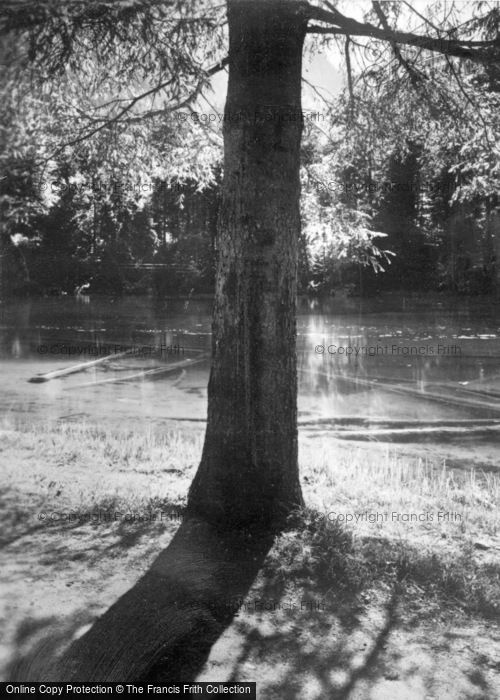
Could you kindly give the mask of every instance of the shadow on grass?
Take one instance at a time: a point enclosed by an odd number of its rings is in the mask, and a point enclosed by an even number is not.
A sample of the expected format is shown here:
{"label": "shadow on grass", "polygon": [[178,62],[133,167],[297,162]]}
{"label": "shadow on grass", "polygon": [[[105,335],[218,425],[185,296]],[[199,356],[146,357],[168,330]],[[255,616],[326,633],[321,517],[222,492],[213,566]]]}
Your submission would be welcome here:
{"label": "shadow on grass", "polygon": [[[113,681],[188,682],[194,678],[204,663],[212,645],[232,620],[235,608],[227,602],[245,596],[254,580],[272,543],[272,535],[257,532],[221,533],[200,520],[192,519],[183,522],[169,545],[157,558],[144,576],[101,617],[57,659],[57,649],[73,638],[83,619],[68,623],[55,638],[44,638],[26,655],[18,654],[8,672],[9,680]],[[22,650],[24,637],[29,632],[28,628],[19,630],[17,645]],[[121,547],[129,545],[122,537]]]}
{"label": "shadow on grass", "polygon": [[[301,584],[302,596],[312,603],[312,610],[296,598],[296,609],[281,614],[275,610],[259,615],[242,615],[233,625],[234,632],[225,649],[215,647],[211,657],[213,669],[219,663],[231,667],[226,680],[257,680],[260,696],[266,700],[352,700],[356,699],[399,700],[403,698],[446,697],[459,697],[465,700],[493,700],[497,695],[490,669],[495,650],[479,664],[477,655],[464,653],[464,642],[470,641],[475,625],[445,650],[437,650],[442,637],[437,624],[430,622],[422,625],[415,619],[408,625],[408,609],[409,595],[404,583],[395,582],[391,589],[383,587],[381,597],[373,591],[379,589],[380,581],[370,581],[377,585],[337,596],[320,583],[310,580]],[[280,603],[287,605],[290,592],[265,579],[255,594],[259,601],[272,601],[278,611]],[[314,601],[325,600],[322,610],[315,609]],[[211,680],[209,669],[200,680]],[[231,647],[238,649],[230,660]]]}
{"label": "shadow on grass", "polygon": [[[262,695],[266,700],[314,698],[344,700],[352,697],[397,700],[401,697],[439,697],[448,685],[465,699],[493,698],[496,692],[485,679],[496,653],[494,647],[480,669],[475,659],[463,654],[463,645],[449,646],[438,661],[438,648],[444,643],[440,619],[444,615],[450,625],[460,619],[468,636],[483,623],[498,615],[498,568],[476,563],[466,551],[462,557],[432,555],[418,547],[398,546],[390,541],[353,540],[352,536],[335,523],[315,523],[313,511],[301,514],[300,528],[282,534],[268,556],[247,601],[226,640],[215,647],[211,656],[211,667],[224,666],[230,670],[230,680],[258,680]],[[404,639],[410,642],[411,650],[405,648]],[[209,680],[209,668],[202,680]],[[443,660],[450,666],[442,670]],[[474,581],[469,575],[474,570]]]}
{"label": "shadow on grass", "polygon": [[[340,700],[347,700],[359,681],[368,678],[377,678],[380,674],[388,638],[397,627],[398,618],[397,611],[399,597],[394,591],[385,605],[385,618],[376,631],[366,632],[357,605],[351,600],[351,606],[344,597],[340,606],[330,605],[323,611],[302,610],[295,612],[292,626],[278,625],[273,633],[268,630],[263,633],[256,626],[242,633],[245,640],[240,649],[229,681],[235,681],[245,677],[245,667],[251,658],[258,663],[264,661],[278,671],[274,677],[265,679],[262,697],[298,700],[307,696]],[[352,641],[359,638],[358,647]],[[343,626],[341,618],[348,624]]]}
{"label": "shadow on grass", "polygon": [[[134,547],[144,537],[160,530],[179,525],[184,516],[184,508],[165,499],[151,499],[145,505],[135,509],[123,504],[119,497],[107,497],[79,508],[72,508],[56,503],[49,504],[41,498],[37,504],[30,503],[28,508],[24,508],[16,501],[16,494],[5,488],[0,494],[3,516],[1,521],[0,550],[6,550],[21,543],[24,550],[27,542],[21,542],[32,536],[47,536],[47,542],[57,541],[58,537],[70,534],[76,536],[85,534],[90,532],[96,536],[92,545],[87,551],[89,555],[114,549]],[[42,553],[47,556],[52,550],[46,545]],[[64,546],[54,548],[53,552],[63,552]],[[74,540],[69,540],[69,549],[73,548]],[[109,545],[103,546],[108,540],[112,540]],[[66,553],[71,558],[71,550]]]}
{"label": "shadow on grass", "polygon": [[[92,621],[86,610],[51,634],[52,618],[20,625],[16,642],[18,653],[9,670],[8,680],[152,682],[158,684],[195,682],[202,669],[208,681],[219,653],[224,680],[256,680],[265,690],[266,700],[304,698],[307,688],[316,689],[311,697],[346,700],[362,685],[398,681],[397,666],[405,651],[398,647],[386,652],[393,631],[410,634],[428,604],[440,610],[448,598],[459,600],[475,613],[489,615],[495,612],[492,587],[498,572],[485,570],[483,588],[478,588],[477,568],[470,558],[447,560],[408,548],[402,551],[389,542],[354,542],[353,536],[335,523],[317,522],[315,512],[305,510],[273,544],[273,536],[256,532],[221,533],[198,519],[183,522],[167,548],[158,556],[145,575],[79,638],[70,645],[80,627]],[[100,545],[99,557],[116,546],[125,551],[136,544],[139,537],[129,541],[126,528],[120,523],[122,532],[115,545]],[[414,595],[414,584],[421,593],[412,621],[409,617],[409,603]],[[471,673],[469,681],[486,694],[484,676]],[[469,584],[468,571],[477,571],[473,587]],[[141,537],[149,528],[139,528]],[[293,611],[286,603],[294,601]]]}
{"label": "shadow on grass", "polygon": [[[228,680],[260,680],[261,698],[297,700],[305,697],[346,700],[360,680],[380,674],[381,659],[390,635],[399,625],[398,607],[401,599],[399,581],[393,580],[376,599],[376,620],[370,619],[369,604],[373,594],[368,594],[375,583],[354,557],[352,535],[335,523],[314,523],[314,512],[305,510],[299,517],[299,523],[290,522],[292,529],[283,533],[263,565],[252,591],[234,625],[235,632],[233,645],[237,650],[230,662],[231,674]],[[259,668],[253,677],[249,676],[248,668]],[[217,654],[225,651],[216,649],[214,656],[217,663]]]}

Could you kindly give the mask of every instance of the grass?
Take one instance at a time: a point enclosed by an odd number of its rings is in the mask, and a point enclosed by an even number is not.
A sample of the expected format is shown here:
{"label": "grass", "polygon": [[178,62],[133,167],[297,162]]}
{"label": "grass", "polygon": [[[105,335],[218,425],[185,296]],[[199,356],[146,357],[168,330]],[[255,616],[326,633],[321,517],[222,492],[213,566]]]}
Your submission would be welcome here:
{"label": "grass", "polygon": [[[414,533],[450,537],[454,535],[472,538],[478,533],[494,537],[500,530],[498,510],[500,503],[500,477],[496,474],[472,468],[468,471],[453,470],[443,461],[435,462],[417,457],[400,455],[396,450],[374,445],[368,449],[338,446],[331,441],[317,448],[309,443],[302,452],[302,473],[305,480],[309,504],[333,518],[332,511],[341,520],[342,516],[355,513],[367,515],[356,524],[358,532],[371,534],[376,531],[405,537]],[[439,513],[457,514],[455,518],[440,517]],[[375,522],[370,522],[368,514],[379,515]],[[409,519],[402,514],[415,514],[415,518]]]}
{"label": "grass", "polygon": [[452,551],[419,546],[407,541],[393,541],[382,538],[369,538],[355,537],[352,531],[337,521],[330,522],[321,517],[319,512],[307,508],[294,514],[290,520],[290,528],[279,537],[266,563],[266,576],[274,585],[290,581],[299,582],[306,587],[313,583],[316,590],[326,594],[333,592],[337,598],[357,596],[362,600],[366,593],[378,587],[387,590],[395,590],[406,599],[425,603],[424,616],[421,604],[414,608],[418,618],[435,615],[437,611],[459,609],[466,614],[494,619],[500,617],[500,563],[480,561],[472,545],[464,540],[457,543]]}
{"label": "grass", "polygon": [[145,511],[160,507],[166,501],[182,506],[201,451],[202,437],[200,433],[171,430],[164,433],[123,431],[109,431],[90,425],[70,423],[28,426],[4,422],[2,433],[4,473],[11,487],[30,492],[39,506],[63,506],[75,509],[116,508],[122,511]]}
{"label": "grass", "polygon": [[[289,528],[277,540],[265,564],[266,579],[281,587],[289,584],[320,587],[324,592],[341,596],[360,595],[377,587],[388,590],[396,586],[409,598],[424,600],[431,611],[444,606],[461,609],[465,614],[494,617],[499,615],[500,567],[498,563],[500,479],[497,475],[474,470],[463,472],[449,469],[444,462],[435,463],[416,457],[398,455],[395,451],[372,446],[367,450],[332,441],[304,440],[301,451],[301,472],[307,508],[291,516]],[[1,441],[9,490],[4,496],[9,519],[3,525],[20,536],[33,521],[33,510],[82,513],[111,512],[135,514],[126,525],[165,527],[167,523],[150,518],[156,511],[182,513],[188,488],[201,454],[202,432],[187,429],[158,432],[109,431],[92,425],[62,424],[27,427],[4,422]],[[453,520],[440,518],[439,513],[455,513]],[[422,517],[404,520],[403,515]],[[59,531],[66,523],[57,521]]]}

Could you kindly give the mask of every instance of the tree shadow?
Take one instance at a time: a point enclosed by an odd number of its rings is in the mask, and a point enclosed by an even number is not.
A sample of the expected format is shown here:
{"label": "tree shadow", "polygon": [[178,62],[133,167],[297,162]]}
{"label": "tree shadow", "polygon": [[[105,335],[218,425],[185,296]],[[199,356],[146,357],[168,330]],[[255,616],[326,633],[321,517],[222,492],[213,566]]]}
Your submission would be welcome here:
{"label": "tree shadow", "polygon": [[[22,637],[30,631],[20,628],[17,641],[19,652],[8,670],[9,681],[83,681],[188,682],[195,678],[205,662],[213,644],[230,623],[238,607],[231,603],[245,596],[253,582],[273,541],[273,534],[256,530],[222,532],[195,518],[182,522],[169,545],[156,559],[145,575],[100,617],[84,635],[75,640],[75,634],[84,621],[82,617],[68,622],[49,637],[44,636],[26,655],[22,653]],[[42,620],[40,624],[49,628],[54,620]],[[57,651],[72,641],[71,645],[62,654]]]}
{"label": "tree shadow", "polygon": [[[453,596],[447,576],[447,562],[438,560],[429,568],[424,555],[418,556],[412,566],[394,556],[391,541],[386,541],[383,548],[369,549],[363,556],[360,550],[353,565],[349,564],[350,556],[339,541],[340,557],[332,556],[336,550],[328,550],[326,537],[321,538],[320,547],[310,555],[314,540],[297,532],[278,543],[261,570],[251,591],[231,628],[214,646],[208,662],[197,680],[258,680],[259,695],[267,700],[324,699],[423,697],[427,694],[440,693],[447,683],[465,698],[477,698],[477,691],[494,693],[484,678],[472,673],[475,662],[465,655],[460,644],[453,648],[443,647],[443,629],[438,618],[440,613],[454,620],[459,607],[445,608]],[[327,534],[334,540],[337,534],[334,528],[327,528]],[[473,620],[469,629],[474,630],[481,620]],[[336,564],[334,569],[326,564],[329,557]],[[362,567],[358,569],[356,562],[363,561]],[[457,664],[461,671],[454,675]]]}
{"label": "tree shadow", "polygon": [[[262,697],[277,699],[298,700],[307,697],[334,700],[348,700],[359,681],[376,676],[380,672],[381,660],[391,633],[399,626],[398,607],[402,599],[397,581],[382,601],[378,601],[376,625],[367,623],[370,613],[358,589],[332,585],[332,581],[321,577],[297,577],[293,580],[276,579],[271,569],[264,565],[244,607],[245,611],[235,623],[232,645],[236,650],[228,665],[222,655],[221,662],[231,669],[227,681],[255,680],[257,674],[250,678],[248,669],[257,665]],[[212,668],[217,666],[217,654],[231,656],[221,647],[220,651],[215,646]],[[210,670],[207,664],[200,679],[209,680]]]}
{"label": "tree shadow", "polygon": [[[184,520],[167,548],[154,561],[144,576],[94,623],[97,607],[93,600],[89,607],[64,620],[53,617],[25,621],[19,626],[15,643],[17,654],[8,671],[8,680],[149,682],[158,684],[191,683],[197,680],[257,680],[265,700],[311,697],[344,700],[357,695],[362,687],[377,686],[377,697],[400,697],[413,674],[427,684],[433,680],[419,672],[417,663],[393,640],[405,635],[409,639],[416,619],[409,611],[409,592],[400,586],[400,575],[412,578],[415,567],[392,569],[391,543],[386,542],[383,549],[370,551],[374,561],[387,560],[388,571],[369,563],[358,569],[336,528],[328,528],[312,565],[307,553],[311,539],[297,531],[288,532],[267,557],[275,536],[257,531],[221,532],[199,519]],[[77,565],[90,565],[95,557],[125,553],[118,564],[124,566],[129,546],[136,547],[138,534],[144,537],[153,531],[143,522],[129,541],[129,526],[121,522],[112,533],[119,538],[110,546],[108,541],[96,543],[94,553],[83,550],[85,556]],[[469,682],[487,694],[486,679],[472,674]],[[432,572],[435,583],[446,583],[435,562]],[[392,684],[392,695],[380,695]],[[336,546],[329,550],[328,545],[340,537]],[[65,546],[66,556],[73,548]]]}
{"label": "tree shadow", "polygon": [[36,619],[25,619],[18,626],[13,643],[14,653],[5,674],[5,679],[20,682],[26,680],[38,680],[42,679],[44,669],[57,662],[68,648],[73,640],[78,636],[79,631],[89,625],[93,619],[92,612],[81,611],[73,616],[62,619],[54,615]]}

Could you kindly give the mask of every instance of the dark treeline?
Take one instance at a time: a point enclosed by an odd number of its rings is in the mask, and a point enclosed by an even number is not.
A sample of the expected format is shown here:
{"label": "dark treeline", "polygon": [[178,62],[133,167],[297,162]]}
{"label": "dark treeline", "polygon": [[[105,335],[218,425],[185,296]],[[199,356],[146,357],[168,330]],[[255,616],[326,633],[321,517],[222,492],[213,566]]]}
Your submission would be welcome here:
{"label": "dark treeline", "polygon": [[58,201],[45,212],[33,214],[28,221],[18,226],[16,234],[4,236],[1,264],[2,293],[21,295],[33,294],[50,295],[87,293],[102,294],[153,294],[163,296],[212,293],[214,281],[214,248],[219,199],[218,186],[209,187],[200,192],[194,183],[170,186],[158,180],[147,203],[140,207],[125,203],[119,192],[101,202],[96,190],[83,207],[77,188],[65,187]]}
{"label": "dark treeline", "polygon": [[[299,292],[329,296],[339,291],[360,295],[392,290],[447,291],[469,295],[497,293],[499,286],[500,216],[489,200],[450,204],[454,181],[445,167],[424,183],[419,168],[419,144],[411,143],[403,155],[395,153],[389,158],[384,180],[375,180],[350,168],[337,173],[336,189],[321,181],[308,180],[305,189],[314,206],[306,211],[299,257]],[[84,199],[77,188],[71,187],[68,174],[66,188],[60,187],[57,199],[49,206],[34,207],[21,224],[2,233],[1,282],[3,295],[50,295],[86,293],[103,294],[151,294],[163,297],[212,293],[214,281],[215,241],[220,195],[220,178],[200,191],[194,181],[181,184],[156,181],[145,204],[126,202],[120,194],[100,198],[97,190]],[[355,247],[350,239],[339,255],[339,245],[321,244],[307,233],[334,207],[341,205],[344,211],[357,213],[361,202],[370,200],[373,230],[384,233],[383,248],[392,254],[384,255],[367,240]],[[3,193],[24,191],[26,198],[36,198],[32,183],[3,180]]]}
{"label": "dark treeline", "polygon": [[376,281],[377,289],[418,289],[423,287],[473,295],[494,293],[500,281],[498,254],[500,250],[500,219],[498,206],[493,206],[491,200],[478,197],[471,201],[453,202],[454,181],[446,167],[433,175],[432,181],[423,181],[419,166],[420,145],[411,141],[404,157],[392,156],[389,161],[391,187],[383,194],[375,219],[374,227],[388,235],[386,246],[396,254],[392,263]]}
{"label": "dark treeline", "polygon": [[[500,292],[500,171],[497,152],[500,129],[500,69],[497,61],[460,60],[432,53],[419,68],[421,48],[407,47],[409,64],[386,45],[383,59],[372,65],[373,55],[355,69],[350,65],[348,86],[334,97],[314,88],[315,119],[304,119],[301,138],[302,226],[299,242],[299,292],[321,295],[343,292],[360,295],[392,290],[441,291],[472,295]],[[0,290],[2,294],[153,294],[159,296],[213,294],[217,225],[221,194],[222,135],[213,132],[222,126],[185,111],[167,111],[156,119],[135,115],[128,125],[112,118],[106,129],[96,129],[80,109],[68,114],[68,99],[33,89],[33,82],[17,71],[13,62],[11,81],[0,104],[0,169]],[[480,30],[489,42],[498,42],[498,11],[473,20],[470,31]],[[88,105],[90,113],[108,103],[107,90]],[[402,6],[390,6],[396,23]],[[73,128],[81,135],[75,142]]]}

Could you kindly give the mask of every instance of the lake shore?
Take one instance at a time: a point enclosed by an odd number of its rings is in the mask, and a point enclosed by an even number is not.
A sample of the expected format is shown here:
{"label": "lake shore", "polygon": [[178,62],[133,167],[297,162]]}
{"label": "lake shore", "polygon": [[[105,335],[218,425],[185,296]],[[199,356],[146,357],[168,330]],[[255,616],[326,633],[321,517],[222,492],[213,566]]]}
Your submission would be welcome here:
{"label": "lake shore", "polygon": [[[321,436],[302,435],[300,447],[302,483],[307,506],[276,541],[246,600],[215,602],[236,607],[233,623],[216,643],[199,680],[258,680],[263,698],[286,698],[286,688],[318,683],[337,690],[349,682],[346,669],[362,668],[378,639],[381,644],[372,661],[371,680],[360,673],[356,688],[374,687],[378,697],[397,699],[431,683],[438,698],[474,697],[482,683],[494,697],[500,694],[500,631],[493,621],[498,615],[500,478],[493,473],[448,468],[441,460],[401,454],[392,446],[359,444]],[[3,567],[5,634],[1,656],[4,679],[15,661],[43,648],[48,655],[60,653],[68,643],[137,581],[171,539],[183,517],[186,494],[200,455],[204,431],[185,427],[132,432],[68,423],[23,426],[3,421],[1,444],[7,487],[3,493],[3,554],[11,563]],[[319,678],[313,664],[330,653],[329,674]],[[276,663],[281,670],[280,683],[275,673]],[[471,646],[472,634],[480,641]]]}

